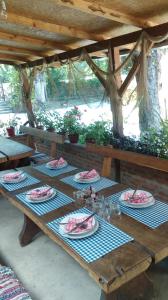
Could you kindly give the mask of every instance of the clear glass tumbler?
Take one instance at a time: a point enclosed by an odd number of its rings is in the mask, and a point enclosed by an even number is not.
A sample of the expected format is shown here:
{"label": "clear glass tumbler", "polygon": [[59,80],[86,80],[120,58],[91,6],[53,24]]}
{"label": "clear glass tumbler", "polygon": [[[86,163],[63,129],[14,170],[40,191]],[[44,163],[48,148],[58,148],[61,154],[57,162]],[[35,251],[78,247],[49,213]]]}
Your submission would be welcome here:
{"label": "clear glass tumbler", "polygon": [[112,219],[114,216],[120,216],[121,215],[121,211],[120,204],[117,202],[112,202],[114,203],[110,203],[110,207],[111,215]]}

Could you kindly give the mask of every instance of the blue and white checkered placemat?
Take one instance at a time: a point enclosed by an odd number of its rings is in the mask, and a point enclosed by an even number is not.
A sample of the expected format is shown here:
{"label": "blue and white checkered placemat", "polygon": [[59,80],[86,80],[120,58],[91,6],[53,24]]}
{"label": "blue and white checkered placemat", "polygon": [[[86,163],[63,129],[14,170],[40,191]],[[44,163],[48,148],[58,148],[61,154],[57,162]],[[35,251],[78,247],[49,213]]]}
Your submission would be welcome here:
{"label": "blue and white checkered placemat", "polygon": [[65,167],[61,169],[53,170],[55,169],[48,169],[46,166],[46,164],[41,164],[43,165],[35,166],[34,168],[43,173],[51,177],[59,176],[60,175],[74,170],[78,168],[75,167],[70,165],[68,165]]}
{"label": "blue and white checkered placemat", "polygon": [[91,185],[97,191],[99,191],[105,188],[111,187],[112,186],[118,183],[116,182],[104,177],[101,177],[97,182],[89,183],[78,183],[73,180],[74,176],[74,175],[71,176],[66,177],[60,180],[63,181],[63,182],[72,186],[78,190],[86,189],[90,187]]}
{"label": "blue and white checkered placemat", "polygon": [[[158,227],[162,224],[168,221],[168,204],[165,203],[160,201],[156,200],[155,204],[149,207],[143,208],[130,208],[123,205],[120,206],[123,213],[127,215],[144,224],[152,229],[154,229]],[[120,196],[123,192],[124,191],[121,192],[108,197],[107,199],[111,200],[111,201],[115,202],[119,201]]]}
{"label": "blue and white checkered placemat", "polygon": [[[103,219],[96,215],[97,220],[98,220],[100,225],[98,231],[89,237],[84,238],[76,240],[72,240],[67,238],[67,237],[62,236],[59,232],[59,222],[64,218],[62,217],[51,222],[47,224],[50,229],[51,229],[61,238],[75,251],[86,261],[89,263],[94,261],[100,258],[106,254],[127,243],[133,240],[133,238],[122,231],[116,227],[105,221]],[[87,213],[91,214],[92,213],[88,210],[84,208],[83,208],[73,212],[76,213]]]}
{"label": "blue and white checkered placemat", "polygon": [[1,181],[1,185],[6,189],[9,191],[14,191],[18,189],[26,187],[31,185],[36,184],[40,182],[40,180],[37,180],[39,179],[33,177],[26,173],[25,173],[27,177],[24,181],[17,183],[2,183]]}
{"label": "blue and white checkered placemat", "polygon": [[[30,203],[26,201],[26,195],[22,193],[17,195],[17,198],[21,201],[38,215],[40,216],[45,214],[51,211],[59,208],[72,202],[73,202],[73,199],[72,199],[61,192],[57,190],[56,189],[57,193],[56,196],[49,200],[45,202],[39,203]],[[28,191],[27,192],[28,194]]]}

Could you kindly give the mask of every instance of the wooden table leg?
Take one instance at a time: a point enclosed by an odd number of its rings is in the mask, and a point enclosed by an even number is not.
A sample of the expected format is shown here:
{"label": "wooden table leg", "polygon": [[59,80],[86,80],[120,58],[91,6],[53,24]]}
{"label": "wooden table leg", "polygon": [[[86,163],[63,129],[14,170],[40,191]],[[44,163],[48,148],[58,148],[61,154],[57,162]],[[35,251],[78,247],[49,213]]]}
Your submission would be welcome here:
{"label": "wooden table leg", "polygon": [[116,292],[114,293],[115,292],[108,294],[106,294],[102,289],[101,293],[100,300],[118,300]]}
{"label": "wooden table leg", "polygon": [[37,233],[39,233],[41,230],[34,222],[25,215],[24,216],[24,222],[22,230],[19,236],[20,245],[23,247],[27,245],[32,242],[32,241]]}
{"label": "wooden table leg", "polygon": [[154,299],[154,288],[153,284],[146,274],[147,273],[143,273],[126,284],[121,287],[117,290],[111,293],[107,294],[103,291],[102,290],[100,300],[150,300]]}

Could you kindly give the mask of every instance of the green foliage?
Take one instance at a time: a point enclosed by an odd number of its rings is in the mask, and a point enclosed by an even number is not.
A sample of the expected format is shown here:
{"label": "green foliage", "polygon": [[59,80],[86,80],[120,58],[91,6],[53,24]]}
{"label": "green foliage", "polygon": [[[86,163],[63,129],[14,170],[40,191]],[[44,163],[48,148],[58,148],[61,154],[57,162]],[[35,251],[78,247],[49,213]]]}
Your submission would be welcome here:
{"label": "green foliage", "polygon": [[141,134],[141,138],[140,139],[141,143],[145,144],[146,145],[149,152],[150,153],[162,158],[168,158],[168,121],[164,121],[166,122],[162,122],[161,127],[159,130],[157,130],[153,128],[148,130],[148,131]]}
{"label": "green foliage", "polygon": [[86,136],[85,134],[86,140],[86,141],[90,142],[94,142],[98,145],[105,145],[109,144],[111,135],[111,123],[107,121],[101,120],[100,121],[96,121],[88,126],[86,130]]}
{"label": "green foliage", "polygon": [[78,108],[78,107],[75,106],[74,108],[64,114],[66,115],[63,116],[64,130],[69,134],[80,134],[81,130],[80,117],[81,119],[81,113]]}
{"label": "green foliage", "polygon": [[164,158],[168,159],[168,121],[164,121],[166,122],[162,122],[161,127],[159,130],[152,128],[142,133],[139,140],[137,140],[133,138],[128,137],[124,137],[117,139],[113,137],[111,137],[111,139],[110,143],[116,148],[123,149],[121,150],[131,151],[148,155],[156,156],[157,157]]}
{"label": "green foliage", "polygon": [[13,109],[18,112],[22,111],[21,98],[21,86],[20,82],[19,73],[13,66],[3,65],[1,65],[0,72],[0,79],[2,83],[9,83],[11,91],[11,92],[9,95],[9,101]]}
{"label": "green foliage", "polygon": [[20,121],[21,119],[17,116],[15,115],[11,118],[10,116],[9,119],[4,122],[0,122],[0,127],[3,128],[16,127],[17,125],[21,125]]}
{"label": "green foliage", "polygon": [[38,126],[43,126],[47,129],[55,129],[57,132],[58,124],[58,123],[61,117],[60,117],[59,113],[55,112],[56,111],[52,112],[40,110],[39,111],[35,113],[35,115]]}
{"label": "green foliage", "polygon": [[[72,97],[77,97],[79,104],[82,98],[89,97],[95,97],[99,96],[100,92],[102,93],[103,88],[98,78],[94,75],[92,71],[88,65],[84,60],[79,62],[75,62],[69,65],[64,65],[58,68],[49,68],[46,73],[47,92],[48,98],[58,99],[62,101],[66,101]],[[107,68],[107,59],[99,59],[95,60],[96,63],[101,69],[106,70]]]}

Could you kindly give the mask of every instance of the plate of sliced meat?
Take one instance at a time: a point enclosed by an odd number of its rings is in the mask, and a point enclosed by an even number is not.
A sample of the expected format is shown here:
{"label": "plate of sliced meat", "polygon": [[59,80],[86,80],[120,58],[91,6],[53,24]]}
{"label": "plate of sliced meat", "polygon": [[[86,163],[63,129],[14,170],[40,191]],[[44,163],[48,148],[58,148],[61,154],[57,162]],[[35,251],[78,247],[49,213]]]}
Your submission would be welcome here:
{"label": "plate of sliced meat", "polygon": [[44,187],[40,187],[27,192],[26,195],[26,201],[28,202],[35,203],[39,203],[47,201],[51,199],[56,195],[56,191],[55,189],[48,186],[42,186]]}
{"label": "plate of sliced meat", "polygon": [[155,202],[155,200],[152,194],[146,191],[142,190],[130,190],[123,192],[120,197],[120,200],[121,204],[132,208],[145,208],[150,206],[154,204]]}
{"label": "plate of sliced meat", "polygon": [[25,173],[20,171],[16,171],[18,172],[13,172],[7,173],[2,176],[0,180],[2,181],[0,182],[7,183],[11,184],[20,182],[26,179],[27,177]]}
{"label": "plate of sliced meat", "polygon": [[95,169],[91,169],[93,170],[81,172],[76,174],[73,179],[75,179],[73,180],[79,183],[90,183],[98,181],[100,179],[100,175],[98,173]]}
{"label": "plate of sliced meat", "polygon": [[68,165],[66,159],[65,161],[62,157],[56,160],[53,160],[47,163],[46,166],[47,168],[55,170],[63,168],[67,166]]}

